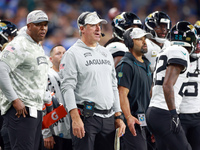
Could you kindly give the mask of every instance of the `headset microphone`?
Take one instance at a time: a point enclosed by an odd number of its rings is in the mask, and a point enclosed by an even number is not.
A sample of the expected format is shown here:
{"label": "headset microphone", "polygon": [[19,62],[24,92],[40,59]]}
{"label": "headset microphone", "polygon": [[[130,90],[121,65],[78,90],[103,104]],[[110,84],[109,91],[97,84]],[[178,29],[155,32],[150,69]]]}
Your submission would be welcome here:
{"label": "headset microphone", "polygon": [[104,37],[106,35],[103,33],[101,33],[101,36]]}

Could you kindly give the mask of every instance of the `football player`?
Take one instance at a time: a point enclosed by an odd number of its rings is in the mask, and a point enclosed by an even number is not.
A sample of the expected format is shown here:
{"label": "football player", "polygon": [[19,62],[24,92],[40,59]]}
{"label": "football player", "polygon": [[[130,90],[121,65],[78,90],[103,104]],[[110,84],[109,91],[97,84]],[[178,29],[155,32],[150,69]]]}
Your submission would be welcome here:
{"label": "football player", "polygon": [[170,46],[158,54],[154,74],[154,86],[152,90],[153,92],[149,107],[146,114],[147,116],[147,124],[150,129],[155,136],[156,144],[158,150],[191,150],[191,147],[186,138],[185,133],[181,126],[177,111],[181,102],[182,97],[179,91],[183,82],[188,82],[189,62],[189,55],[192,55],[195,51],[195,47],[197,40],[197,36],[195,28],[191,23],[185,21],[181,21],[176,24],[170,31],[169,36],[172,46]]}
{"label": "football player", "polygon": [[200,20],[196,21],[196,23],[194,24],[194,28],[195,27],[197,31],[197,35],[200,36]]}
{"label": "football player", "polygon": [[153,38],[152,39],[148,39],[146,40],[148,51],[145,55],[147,58],[151,63],[150,67],[152,72],[154,71],[155,67],[155,65],[156,57],[161,50],[166,48],[166,47],[170,46],[170,43],[168,39],[167,41],[167,36],[169,31],[171,27],[171,20],[169,16],[165,13],[160,11],[155,11],[147,16],[145,20],[144,26],[146,31],[147,32],[151,33],[153,36]]}
{"label": "football player", "polygon": [[[200,130],[200,84],[200,68],[199,70],[200,64],[200,59],[199,61],[200,53],[200,37],[198,37],[195,54],[194,52],[190,57],[190,66],[189,77],[189,81],[183,83],[179,93],[184,96],[183,97],[182,102],[180,106],[180,116],[181,124],[186,134],[186,136],[192,148],[192,150],[200,150],[200,144],[199,140]],[[198,36],[200,36],[200,21],[197,21],[194,26],[196,28]]]}
{"label": "football player", "polygon": [[11,41],[17,34],[17,29],[16,25],[8,21],[1,20],[0,23],[0,49],[2,52],[3,48],[2,48],[4,44]]}
{"label": "football player", "polygon": [[129,12],[124,12],[114,18],[111,25],[112,25],[113,31],[113,38],[112,38],[104,45],[111,53],[114,59],[115,67],[124,55],[127,50],[127,52],[129,51],[128,49],[125,45],[123,41],[124,41],[123,36],[125,30],[131,27],[137,27],[142,28],[142,23],[138,16],[136,14]]}

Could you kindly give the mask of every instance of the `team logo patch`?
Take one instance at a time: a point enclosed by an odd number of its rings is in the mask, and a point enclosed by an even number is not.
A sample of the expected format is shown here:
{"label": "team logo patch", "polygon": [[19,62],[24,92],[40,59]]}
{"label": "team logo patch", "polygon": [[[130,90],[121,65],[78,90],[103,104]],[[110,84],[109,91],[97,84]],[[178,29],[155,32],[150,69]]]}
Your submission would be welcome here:
{"label": "team logo patch", "polygon": [[152,13],[148,15],[145,20],[146,21],[149,19],[153,18],[155,14],[156,13]]}
{"label": "team logo patch", "polygon": [[123,72],[118,72],[118,76],[120,79],[123,75]]}
{"label": "team logo patch", "polygon": [[196,24],[198,26],[200,26],[200,21],[197,21]]}
{"label": "team logo patch", "polygon": [[7,25],[5,23],[1,22],[0,25],[1,28],[0,31],[2,31],[2,29],[7,29]]}
{"label": "team logo patch", "polygon": [[87,66],[94,65],[111,65],[111,62],[109,60],[101,59],[94,59],[92,60],[87,60],[85,65]]}
{"label": "team logo patch", "polygon": [[136,24],[142,24],[140,20],[133,20],[133,23]]}
{"label": "team logo patch", "polygon": [[194,28],[194,26],[192,25],[188,25],[188,26],[192,31]]}
{"label": "team logo patch", "polygon": [[85,55],[83,56],[88,57],[86,56],[91,56],[93,55],[89,52],[83,54]]}
{"label": "team logo patch", "polygon": [[6,46],[5,50],[7,50],[11,52],[14,52],[15,48],[11,46]]}
{"label": "team logo patch", "polygon": [[123,16],[122,15],[118,15],[117,17],[116,15],[116,19],[123,19]]}
{"label": "team logo patch", "polygon": [[92,106],[88,105],[87,104],[86,109],[91,110],[92,110]]}
{"label": "team logo patch", "polygon": [[65,64],[60,64],[59,70],[60,68],[60,70],[64,69]]}
{"label": "team logo patch", "polygon": [[118,15],[118,17],[117,15],[113,21],[116,25],[120,22],[125,22],[125,20],[123,16],[122,15]]}
{"label": "team logo patch", "polygon": [[41,56],[37,58],[37,61],[38,65],[43,64],[48,64],[47,61],[46,57],[42,56]]}
{"label": "team logo patch", "polygon": [[191,41],[191,38],[190,37],[186,37],[186,41]]}
{"label": "team logo patch", "polygon": [[10,53],[8,52],[10,51],[4,51],[4,54],[3,52],[2,58],[7,58]]}
{"label": "team logo patch", "polygon": [[101,52],[101,54],[105,57],[107,57],[107,54],[105,52]]}
{"label": "team logo patch", "polygon": [[152,18],[153,14],[154,13],[152,13],[148,15],[148,18]]}
{"label": "team logo patch", "polygon": [[156,57],[157,56],[157,52],[156,51],[152,51],[151,57]]}
{"label": "team logo patch", "polygon": [[197,32],[194,26],[192,25],[188,25],[188,26],[193,32],[197,34]]}
{"label": "team logo patch", "polygon": [[184,55],[185,55],[187,54],[181,51],[183,54]]}

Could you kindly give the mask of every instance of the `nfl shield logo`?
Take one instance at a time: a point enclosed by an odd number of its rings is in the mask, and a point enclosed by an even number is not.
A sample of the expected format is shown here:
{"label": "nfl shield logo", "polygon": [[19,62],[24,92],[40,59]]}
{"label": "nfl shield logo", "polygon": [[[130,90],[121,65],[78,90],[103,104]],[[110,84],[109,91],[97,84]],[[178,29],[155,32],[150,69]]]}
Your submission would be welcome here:
{"label": "nfl shield logo", "polygon": [[123,72],[119,72],[118,74],[118,78],[119,76],[120,78],[123,76]]}

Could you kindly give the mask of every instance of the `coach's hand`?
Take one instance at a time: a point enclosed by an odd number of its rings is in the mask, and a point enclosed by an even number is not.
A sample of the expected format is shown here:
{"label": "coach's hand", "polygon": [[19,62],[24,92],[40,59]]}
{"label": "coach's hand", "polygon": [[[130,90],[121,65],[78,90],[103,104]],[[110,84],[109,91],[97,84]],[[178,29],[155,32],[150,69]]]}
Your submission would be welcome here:
{"label": "coach's hand", "polygon": [[44,138],[44,147],[48,149],[53,149],[54,147],[55,142],[53,136],[49,136],[51,137]]}
{"label": "coach's hand", "polygon": [[171,118],[171,131],[176,134],[179,133],[181,127],[180,126],[180,120],[176,111],[176,109],[172,110],[170,110]]}
{"label": "coach's hand", "polygon": [[126,117],[128,128],[129,126],[129,129],[133,135],[134,136],[138,135],[136,133],[135,127],[135,124],[139,124],[140,125],[141,124],[138,119],[131,115],[130,116],[129,115],[127,119]]}
{"label": "coach's hand", "polygon": [[16,111],[17,111],[15,115],[19,118],[22,114],[24,118],[25,116],[26,118],[27,113],[28,114],[25,106],[23,102],[18,98],[19,99],[15,99],[12,103],[12,104]]}
{"label": "coach's hand", "polygon": [[[115,120],[115,127],[116,129],[119,128],[118,137],[120,137],[124,135],[125,133],[126,125],[124,123],[124,118],[120,118],[122,119],[118,118],[116,119]],[[116,111],[115,116],[121,116],[121,112],[117,112]]]}
{"label": "coach's hand", "polygon": [[85,136],[85,132],[84,125],[82,119],[81,119],[77,109],[72,109],[70,112],[70,113],[72,120],[72,129],[73,135],[81,139]]}

